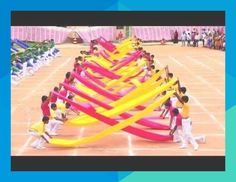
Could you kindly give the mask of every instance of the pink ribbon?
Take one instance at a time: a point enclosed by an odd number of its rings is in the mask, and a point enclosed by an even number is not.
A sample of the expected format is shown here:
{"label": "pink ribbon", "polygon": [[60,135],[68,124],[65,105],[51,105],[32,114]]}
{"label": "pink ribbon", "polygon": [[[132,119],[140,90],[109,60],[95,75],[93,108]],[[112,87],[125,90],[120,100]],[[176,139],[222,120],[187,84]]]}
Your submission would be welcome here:
{"label": "pink ribbon", "polygon": [[[90,111],[89,111],[84,107],[80,104],[76,103],[71,100],[66,98],[55,92],[52,92],[56,95],[61,99],[69,103],[76,108],[76,109],[81,111],[88,115],[93,117],[109,125],[113,126],[119,123],[117,120],[107,117],[96,112]],[[172,136],[168,135],[163,135],[155,133],[152,133],[138,128],[131,126],[129,126],[125,128],[121,130],[123,130],[134,135],[147,139],[155,141],[165,141],[172,140],[173,138]]]}
{"label": "pink ribbon", "polygon": [[110,52],[112,52],[116,50],[116,46],[106,40],[105,38],[101,37],[97,39],[97,42],[104,48]]}
{"label": "pink ribbon", "polygon": [[124,59],[118,64],[114,67],[115,68],[111,70],[113,71],[116,71],[132,62],[132,61],[136,61],[140,56],[141,55],[141,51],[137,51],[133,53],[129,56]]}
{"label": "pink ribbon", "polygon": [[93,71],[98,73],[108,78],[113,79],[118,79],[122,76],[117,75],[112,72],[111,72],[108,70],[100,66],[87,62],[85,62],[84,64],[83,62],[83,67],[92,69]]}
{"label": "pink ribbon", "polygon": [[82,83],[89,88],[95,91],[101,95],[102,95],[112,100],[116,100],[120,98],[120,96],[113,94],[111,94],[111,93],[107,91],[102,89],[96,85],[90,82],[86,79],[85,79],[79,75],[74,72],[72,72],[72,74],[78,81]]}
{"label": "pink ribbon", "polygon": [[[92,97],[91,97],[75,88],[70,86],[70,85],[64,83],[60,84],[63,85],[65,89],[69,90],[82,97],[102,107],[109,110],[115,108],[107,104]],[[169,130],[169,126],[160,124],[149,120],[147,119],[140,119],[137,123],[144,126],[153,128],[158,129],[165,130]],[[125,113],[120,114],[121,117],[125,119],[134,116],[130,114],[125,112]]]}

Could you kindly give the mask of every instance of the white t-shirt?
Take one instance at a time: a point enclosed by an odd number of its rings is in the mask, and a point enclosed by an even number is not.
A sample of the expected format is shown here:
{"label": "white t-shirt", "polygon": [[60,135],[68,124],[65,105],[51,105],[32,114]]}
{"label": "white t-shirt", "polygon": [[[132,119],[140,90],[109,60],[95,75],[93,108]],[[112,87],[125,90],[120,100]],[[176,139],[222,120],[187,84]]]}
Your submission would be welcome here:
{"label": "white t-shirt", "polygon": [[186,40],[187,36],[186,37],[186,33],[182,33],[181,38],[182,40]]}
{"label": "white t-shirt", "polygon": [[191,34],[187,34],[187,40],[191,40]]}
{"label": "white t-shirt", "polygon": [[64,119],[62,118],[62,114],[61,110],[57,109],[56,111],[52,110],[51,111],[51,116],[54,118]]}
{"label": "white t-shirt", "polygon": [[200,40],[200,35],[199,34],[195,36],[195,40]]}
{"label": "white t-shirt", "polygon": [[192,33],[189,31],[191,30],[187,30],[186,33],[187,35]]}

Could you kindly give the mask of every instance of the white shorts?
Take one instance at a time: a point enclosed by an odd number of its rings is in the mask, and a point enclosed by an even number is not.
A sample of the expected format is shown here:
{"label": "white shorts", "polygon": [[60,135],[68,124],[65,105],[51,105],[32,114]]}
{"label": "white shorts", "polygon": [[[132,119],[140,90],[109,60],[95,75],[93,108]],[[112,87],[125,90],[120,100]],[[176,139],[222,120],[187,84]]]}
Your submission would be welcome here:
{"label": "white shorts", "polygon": [[186,134],[191,134],[192,130],[192,122],[191,118],[187,118],[189,119],[182,119],[182,124],[183,132]]}
{"label": "white shorts", "polygon": [[63,103],[63,100],[59,99],[58,97],[56,103],[56,104],[60,104]]}
{"label": "white shorts", "polygon": [[178,108],[179,113],[183,112],[182,111],[182,108]]}
{"label": "white shorts", "polygon": [[50,123],[48,123],[46,128],[50,130],[52,128],[56,125],[61,125],[64,123],[62,121],[54,119],[53,119],[48,122]]}
{"label": "white shorts", "polygon": [[173,107],[176,107],[176,102],[177,104],[178,98],[174,96],[170,98],[171,102]]}
{"label": "white shorts", "polygon": [[169,129],[173,130],[176,125],[176,120],[174,116],[172,123],[171,124],[171,128]]}

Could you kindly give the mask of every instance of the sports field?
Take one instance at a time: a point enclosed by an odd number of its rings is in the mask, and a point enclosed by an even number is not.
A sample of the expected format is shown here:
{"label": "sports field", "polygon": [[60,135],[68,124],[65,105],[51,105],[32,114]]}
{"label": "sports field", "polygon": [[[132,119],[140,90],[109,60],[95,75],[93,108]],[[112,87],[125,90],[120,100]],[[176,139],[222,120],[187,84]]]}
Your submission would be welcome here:
{"label": "sports field", "polygon": [[[179,149],[179,144],[170,142],[153,142],[134,136],[123,131],[117,132],[105,138],[90,144],[75,148],[62,148],[54,147],[48,144],[44,150],[37,150],[30,147],[33,138],[27,132],[31,124],[40,120],[41,116],[40,104],[42,95],[47,95],[57,84],[63,80],[66,72],[72,70],[74,60],[79,54],[80,50],[88,49],[88,46],[75,45],[69,44],[63,44],[56,47],[61,50],[61,56],[56,58],[49,66],[43,67],[31,77],[27,77],[22,80],[20,84],[11,88],[11,155],[41,155],[92,156],[135,156],[150,155],[154,156],[195,155],[206,155],[210,156],[217,155],[225,155],[225,52],[217,50],[213,50],[205,48],[183,47],[179,45],[170,45],[144,44],[143,47],[147,52],[154,54],[161,67],[168,65],[169,69],[174,75],[180,79],[182,85],[187,87],[187,94],[190,98],[190,114],[193,121],[193,135],[205,134],[207,139],[205,144],[200,144],[199,151],[194,151],[190,144],[188,149]],[[58,132],[60,138],[78,138],[94,134],[110,126],[100,123],[98,123],[90,126],[77,127],[64,125]],[[150,115],[155,117],[160,115],[160,111],[155,111]],[[158,120],[158,122],[167,124],[170,121],[166,120]],[[162,131],[154,131],[160,133]]]}

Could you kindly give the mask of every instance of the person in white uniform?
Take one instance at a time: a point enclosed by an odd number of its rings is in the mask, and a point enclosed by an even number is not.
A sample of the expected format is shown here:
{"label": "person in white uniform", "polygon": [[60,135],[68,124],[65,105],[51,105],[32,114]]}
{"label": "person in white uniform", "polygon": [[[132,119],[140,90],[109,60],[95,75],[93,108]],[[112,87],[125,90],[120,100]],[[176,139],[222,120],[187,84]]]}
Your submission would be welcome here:
{"label": "person in white uniform", "polygon": [[53,136],[57,135],[56,131],[58,130],[60,126],[64,124],[64,123],[67,119],[60,109],[57,108],[57,104],[53,103],[51,105],[51,118],[47,126],[47,131],[48,131],[50,135],[55,135]]}
{"label": "person in white uniform", "polygon": [[193,137],[192,132],[192,121],[189,115],[189,107],[188,103],[189,99],[188,96],[183,96],[180,98],[178,97],[179,100],[182,104],[182,106],[180,110],[182,118],[182,128],[183,138],[182,145],[179,147],[183,149],[186,148],[187,148],[189,142],[193,146],[194,150],[198,150],[199,146],[197,142],[198,141],[205,142],[205,135],[201,135],[197,137]]}

